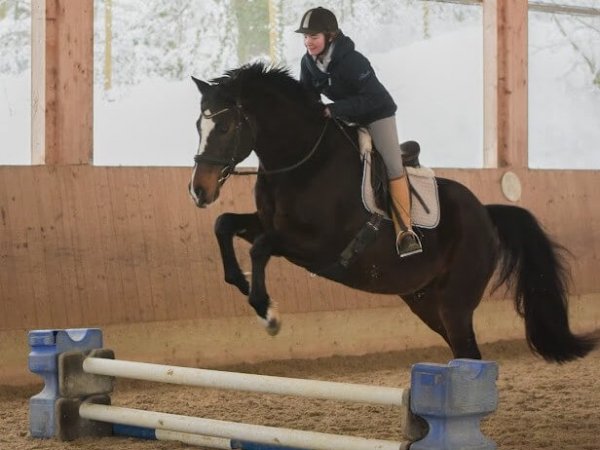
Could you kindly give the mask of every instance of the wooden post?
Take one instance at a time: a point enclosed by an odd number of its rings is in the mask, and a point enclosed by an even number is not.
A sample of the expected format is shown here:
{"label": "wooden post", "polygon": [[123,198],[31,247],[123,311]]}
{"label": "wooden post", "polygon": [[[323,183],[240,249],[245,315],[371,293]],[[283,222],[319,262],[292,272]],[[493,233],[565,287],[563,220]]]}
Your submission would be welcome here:
{"label": "wooden post", "polygon": [[528,73],[528,0],[483,0],[484,46],[484,167],[503,167],[526,168],[528,164],[528,99],[527,95]]}
{"label": "wooden post", "polygon": [[234,15],[237,21],[237,29],[238,39],[237,46],[238,60],[239,64],[247,63],[258,55],[267,53],[270,49],[269,15],[270,11],[270,4],[269,0],[260,0],[249,2],[245,0],[233,0],[231,3],[231,14]]}
{"label": "wooden post", "polygon": [[279,13],[280,13],[278,9],[277,0],[269,0],[268,9],[269,7],[269,54],[271,62],[279,62],[278,41],[279,37]]}
{"label": "wooden post", "polygon": [[57,165],[64,164],[88,164],[92,161],[93,126],[93,0],[40,0],[33,3],[32,10],[32,163]]}

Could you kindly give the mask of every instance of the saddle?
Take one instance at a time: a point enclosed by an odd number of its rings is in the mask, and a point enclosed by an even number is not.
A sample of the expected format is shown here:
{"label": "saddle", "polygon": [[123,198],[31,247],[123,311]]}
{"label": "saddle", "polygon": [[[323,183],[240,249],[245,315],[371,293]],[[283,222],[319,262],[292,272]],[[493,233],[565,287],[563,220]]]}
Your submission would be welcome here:
{"label": "saddle", "polygon": [[[333,264],[315,272],[323,276],[329,276],[335,279],[342,277],[344,272],[361,253],[376,240],[382,220],[391,220],[388,213],[389,209],[388,180],[386,168],[383,159],[373,146],[371,137],[367,129],[363,127],[358,127],[358,143],[363,165],[362,198],[365,209],[372,215],[341,253],[337,261]],[[433,170],[421,166],[419,162],[420,146],[416,141],[407,141],[400,145],[403,164],[407,173],[411,194],[411,221],[414,226],[424,228],[434,228],[438,225],[440,213],[437,182]]]}
{"label": "saddle", "polygon": [[[408,176],[412,199],[411,206],[411,219],[414,226],[425,228],[435,228],[439,222],[440,214],[438,188],[433,170],[421,166],[419,161],[420,147],[416,141],[406,141],[400,145],[402,160]],[[360,127],[358,131],[358,139],[363,165],[362,197],[364,206],[369,212],[380,215],[389,220],[388,189],[388,178],[383,159],[373,146],[371,136],[366,128]]]}

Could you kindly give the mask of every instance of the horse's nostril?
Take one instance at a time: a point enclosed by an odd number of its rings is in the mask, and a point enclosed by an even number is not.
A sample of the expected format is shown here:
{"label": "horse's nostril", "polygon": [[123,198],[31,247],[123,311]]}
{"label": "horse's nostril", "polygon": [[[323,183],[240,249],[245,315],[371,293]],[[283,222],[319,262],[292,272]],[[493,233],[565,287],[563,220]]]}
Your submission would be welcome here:
{"label": "horse's nostril", "polygon": [[203,190],[199,187],[194,187],[191,182],[188,185],[188,192],[190,196],[191,196],[195,203],[199,203],[203,201]]}

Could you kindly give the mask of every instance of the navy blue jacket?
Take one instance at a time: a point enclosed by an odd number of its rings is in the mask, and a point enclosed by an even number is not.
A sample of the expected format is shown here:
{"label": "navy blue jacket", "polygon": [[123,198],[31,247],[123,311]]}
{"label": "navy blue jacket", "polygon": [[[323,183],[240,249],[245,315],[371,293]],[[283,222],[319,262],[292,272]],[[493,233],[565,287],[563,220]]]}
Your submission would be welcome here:
{"label": "navy blue jacket", "polygon": [[328,105],[333,116],[364,125],[394,115],[396,111],[396,106],[390,94],[378,79],[368,59],[356,50],[354,43],[351,39],[340,32],[334,41],[335,45],[333,49],[330,62],[325,73],[318,68],[312,56],[308,52],[302,57],[300,80],[303,85],[318,94],[323,93],[335,103]]}

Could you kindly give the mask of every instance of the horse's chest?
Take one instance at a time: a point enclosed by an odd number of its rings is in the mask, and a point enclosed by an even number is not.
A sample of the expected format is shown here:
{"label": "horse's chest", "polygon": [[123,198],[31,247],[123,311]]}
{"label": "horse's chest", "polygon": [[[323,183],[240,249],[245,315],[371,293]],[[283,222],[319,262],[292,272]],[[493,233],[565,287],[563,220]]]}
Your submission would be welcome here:
{"label": "horse's chest", "polygon": [[301,199],[295,198],[290,198],[277,201],[263,207],[259,206],[259,212],[267,228],[273,230],[282,238],[291,237],[295,240],[299,238],[313,238],[319,235],[324,225],[326,225],[326,215],[320,208]]}
{"label": "horse's chest", "polygon": [[345,208],[348,201],[346,196],[336,196],[332,190],[319,189],[315,181],[304,185],[296,185],[292,188],[279,186],[269,191],[268,195],[263,191],[257,190],[257,207],[265,228],[275,231],[281,240],[298,244],[311,242],[311,246],[323,241],[331,239],[331,233],[340,229],[339,217],[344,215],[339,213],[340,209]]}
{"label": "horse's chest", "polygon": [[276,230],[280,232],[284,232],[287,230],[294,230],[294,232],[299,232],[303,230],[310,231],[317,227],[322,220],[317,210],[311,209],[308,207],[302,207],[301,205],[288,203],[286,204],[280,205],[274,210],[273,219],[273,225]]}

